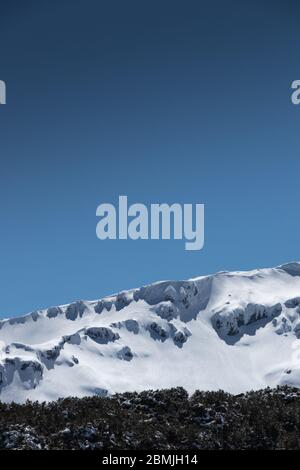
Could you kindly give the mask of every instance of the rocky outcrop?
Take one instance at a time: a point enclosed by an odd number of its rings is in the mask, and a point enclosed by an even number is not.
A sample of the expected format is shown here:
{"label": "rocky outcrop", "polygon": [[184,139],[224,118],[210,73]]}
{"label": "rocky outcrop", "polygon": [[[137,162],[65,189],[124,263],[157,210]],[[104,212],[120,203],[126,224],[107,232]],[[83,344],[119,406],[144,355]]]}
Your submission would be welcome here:
{"label": "rocky outcrop", "polygon": [[10,385],[13,382],[15,374],[17,373],[21,382],[26,389],[35,388],[39,383],[43,376],[43,367],[41,363],[37,360],[27,360],[20,357],[8,357],[0,362],[0,392],[3,387]]}
{"label": "rocky outcrop", "polygon": [[282,310],[282,305],[278,303],[272,306],[268,306],[261,304],[248,303],[245,308],[238,307],[231,310],[229,305],[225,305],[222,309],[214,313],[213,314],[211,320],[214,327],[217,332],[222,338],[226,338],[226,336],[236,336],[246,331],[245,327],[256,324],[257,328],[261,326],[259,322],[263,320],[270,321],[275,317],[281,314]]}
{"label": "rocky outcrop", "polygon": [[110,342],[114,342],[120,338],[120,336],[118,333],[107,327],[89,327],[91,328],[86,328],[84,331],[87,336],[94,341],[99,344],[106,344]]}

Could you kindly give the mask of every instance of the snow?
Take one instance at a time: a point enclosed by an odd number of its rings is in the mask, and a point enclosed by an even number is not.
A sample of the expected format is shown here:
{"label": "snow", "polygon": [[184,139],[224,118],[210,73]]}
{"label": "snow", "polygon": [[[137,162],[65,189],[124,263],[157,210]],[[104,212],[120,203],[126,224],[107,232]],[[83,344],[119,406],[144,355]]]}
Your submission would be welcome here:
{"label": "snow", "polygon": [[27,399],[46,401],[68,396],[104,395],[119,392],[184,386],[191,394],[195,389],[210,390],[222,389],[234,393],[281,384],[300,386],[300,291],[300,263],[290,263],[279,267],[245,272],[222,272],[185,281],[164,281],[94,301],[78,301],[71,304],[38,311],[21,317],[0,321],[0,400],[22,402]]}

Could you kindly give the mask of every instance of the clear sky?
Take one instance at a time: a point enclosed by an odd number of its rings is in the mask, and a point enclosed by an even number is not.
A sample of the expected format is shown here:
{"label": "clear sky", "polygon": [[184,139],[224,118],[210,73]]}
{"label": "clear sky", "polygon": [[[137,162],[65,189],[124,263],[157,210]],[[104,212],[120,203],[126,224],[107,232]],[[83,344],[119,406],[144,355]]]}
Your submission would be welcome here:
{"label": "clear sky", "polygon": [[[299,1],[175,1],[26,0],[0,0],[0,78],[7,82],[7,105],[0,107],[0,260],[0,316],[10,316],[79,299],[92,299],[162,279],[188,278],[221,270],[239,270],[276,265],[299,258],[300,208],[299,178],[300,170],[300,107],[290,104],[291,82],[300,78],[300,56]],[[101,241],[96,238],[96,207],[103,202],[116,203],[120,194],[128,195],[129,203],[204,203],[206,214],[205,247],[201,252],[185,251],[183,241]]]}

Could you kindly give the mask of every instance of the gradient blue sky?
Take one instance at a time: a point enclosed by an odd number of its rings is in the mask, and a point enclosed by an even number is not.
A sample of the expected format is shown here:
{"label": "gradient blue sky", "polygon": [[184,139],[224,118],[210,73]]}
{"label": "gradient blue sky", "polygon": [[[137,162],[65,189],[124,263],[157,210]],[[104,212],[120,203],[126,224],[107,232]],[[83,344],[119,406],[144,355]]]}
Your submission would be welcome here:
{"label": "gradient blue sky", "polygon": [[[7,81],[7,106],[0,106],[0,241],[0,316],[8,316],[79,299],[94,299],[117,291],[168,278],[186,278],[218,271],[270,266],[299,258],[300,208],[299,178],[300,170],[300,108],[290,103],[290,82],[300,78],[300,54],[299,1],[166,1],[26,0],[0,0],[0,79]],[[103,202],[116,202],[119,194],[127,194],[130,202],[204,203],[206,207],[206,241],[203,251],[187,252],[182,241],[101,241],[96,238],[96,207]]]}

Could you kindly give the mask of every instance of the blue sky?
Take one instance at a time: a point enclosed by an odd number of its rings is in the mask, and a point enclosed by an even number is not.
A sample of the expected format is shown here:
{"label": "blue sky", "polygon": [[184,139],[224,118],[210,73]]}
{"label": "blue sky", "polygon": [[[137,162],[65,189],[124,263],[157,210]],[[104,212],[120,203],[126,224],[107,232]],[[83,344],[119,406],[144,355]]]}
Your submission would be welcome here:
{"label": "blue sky", "polygon": [[[296,1],[203,1],[101,2],[94,0],[29,1],[1,0],[0,5],[0,78],[7,83],[7,106],[0,106],[0,207],[1,213],[0,316],[9,316],[79,299],[94,299],[117,291],[168,278],[186,278],[222,270],[232,270],[271,266],[299,258],[299,197],[300,147],[299,137],[300,107],[290,104],[291,82],[300,78],[299,61],[299,7]],[[96,207],[103,202],[116,203],[120,194],[128,195],[129,203],[204,203],[206,213],[205,248],[198,252],[185,251],[183,241],[101,241],[96,238]]]}

